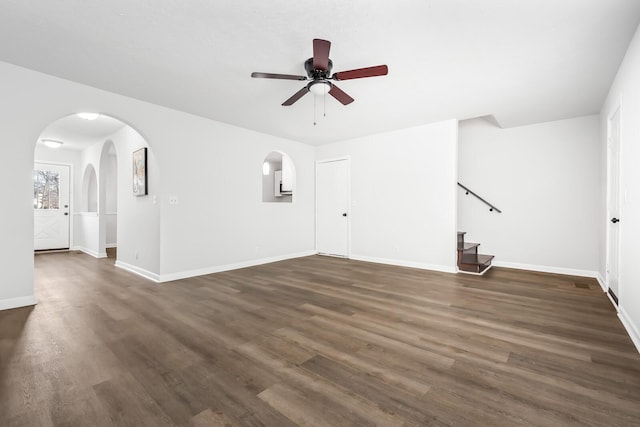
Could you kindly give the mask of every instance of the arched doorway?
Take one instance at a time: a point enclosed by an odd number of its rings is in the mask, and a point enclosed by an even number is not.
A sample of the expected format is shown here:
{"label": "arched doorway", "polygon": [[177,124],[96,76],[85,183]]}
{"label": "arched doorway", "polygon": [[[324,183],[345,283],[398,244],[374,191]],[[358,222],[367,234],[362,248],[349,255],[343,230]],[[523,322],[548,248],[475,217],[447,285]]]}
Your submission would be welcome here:
{"label": "arched doorway", "polygon": [[[58,119],[45,128],[38,139],[35,150],[34,159],[41,161],[55,162],[68,165],[71,171],[71,190],[69,214],[70,222],[70,238],[69,249],[81,251],[98,258],[107,257],[107,253],[116,253],[111,250],[121,243],[118,237],[122,230],[131,230],[132,227],[119,227],[120,220],[134,217],[130,209],[121,213],[119,200],[125,195],[131,195],[130,181],[126,179],[127,173],[131,173],[130,155],[135,149],[148,146],[144,138],[134,129],[123,121],[103,114],[83,115],[74,114]],[[44,140],[55,140],[61,142],[57,147],[45,145]],[[136,249],[132,247],[128,252],[135,253]]]}

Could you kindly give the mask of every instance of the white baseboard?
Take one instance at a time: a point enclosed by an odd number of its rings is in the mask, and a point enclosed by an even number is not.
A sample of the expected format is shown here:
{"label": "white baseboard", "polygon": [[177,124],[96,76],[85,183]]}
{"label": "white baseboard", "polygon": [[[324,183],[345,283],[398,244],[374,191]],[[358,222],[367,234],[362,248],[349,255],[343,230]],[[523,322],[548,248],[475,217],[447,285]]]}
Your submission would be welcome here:
{"label": "white baseboard", "polygon": [[608,286],[605,280],[599,272],[598,271],[596,278],[596,279],[600,285],[603,291],[603,292],[607,293],[608,289]]}
{"label": "white baseboard", "polygon": [[618,316],[635,346],[639,353],[640,351],[640,330],[634,323],[631,319],[626,312],[623,307],[619,307]]}
{"label": "white baseboard", "polygon": [[37,299],[33,296],[26,296],[24,297],[13,298],[0,300],[0,310],[6,310],[23,307],[37,305]]}
{"label": "white baseboard", "polygon": [[158,282],[165,282],[183,279],[186,278],[210,274],[238,269],[260,265],[291,259],[309,256],[317,254],[318,253],[314,250],[297,253],[251,260],[230,264],[208,267],[200,269],[164,274],[160,275]]}
{"label": "white baseboard", "polygon": [[157,283],[161,282],[160,277],[158,274],[149,271],[133,265],[117,260],[114,265],[117,267],[138,275]]}
{"label": "white baseboard", "polygon": [[117,247],[117,243],[108,243],[104,246],[107,248],[115,248]]}
{"label": "white baseboard", "polygon": [[496,261],[491,263],[496,267],[500,267],[541,272],[556,274],[568,275],[581,277],[598,278],[598,272],[594,271],[575,269],[555,267],[526,264]]}
{"label": "white baseboard", "polygon": [[108,256],[106,252],[102,253],[99,253],[89,249],[79,246],[75,246],[70,248],[70,250],[80,251],[89,255],[95,258],[107,258]]}
{"label": "white baseboard", "polygon": [[361,255],[357,255],[351,254],[348,259],[369,262],[406,267],[434,271],[449,273],[456,273],[457,269],[456,266],[447,266],[422,263],[418,262],[394,259],[380,258]]}

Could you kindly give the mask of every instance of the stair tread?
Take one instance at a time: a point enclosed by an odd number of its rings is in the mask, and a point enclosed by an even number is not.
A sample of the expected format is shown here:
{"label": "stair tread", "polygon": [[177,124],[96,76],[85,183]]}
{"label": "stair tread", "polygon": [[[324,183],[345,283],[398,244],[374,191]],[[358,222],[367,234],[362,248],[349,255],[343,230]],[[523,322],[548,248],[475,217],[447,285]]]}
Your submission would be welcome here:
{"label": "stair tread", "polygon": [[469,254],[462,254],[461,264],[482,265],[489,263],[495,257],[492,255],[478,254],[473,253]]}
{"label": "stair tread", "polygon": [[461,251],[472,249],[477,247],[481,244],[477,243],[468,242],[464,242],[462,243],[458,243],[458,250],[463,250]]}

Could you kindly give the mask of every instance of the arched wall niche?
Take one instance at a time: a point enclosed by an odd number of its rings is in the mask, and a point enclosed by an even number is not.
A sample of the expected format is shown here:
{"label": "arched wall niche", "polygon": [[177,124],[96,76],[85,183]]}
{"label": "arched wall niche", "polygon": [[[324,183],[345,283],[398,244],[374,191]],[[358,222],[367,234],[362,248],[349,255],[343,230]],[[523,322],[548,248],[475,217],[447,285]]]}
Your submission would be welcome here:
{"label": "arched wall niche", "polygon": [[265,156],[262,166],[262,201],[266,203],[292,203],[295,192],[296,174],[294,164],[292,160],[287,154],[280,151],[273,151]]}
{"label": "arched wall niche", "polygon": [[85,169],[82,182],[82,192],[81,211],[96,213],[98,212],[98,186],[97,177],[94,166],[92,164],[88,164]]}

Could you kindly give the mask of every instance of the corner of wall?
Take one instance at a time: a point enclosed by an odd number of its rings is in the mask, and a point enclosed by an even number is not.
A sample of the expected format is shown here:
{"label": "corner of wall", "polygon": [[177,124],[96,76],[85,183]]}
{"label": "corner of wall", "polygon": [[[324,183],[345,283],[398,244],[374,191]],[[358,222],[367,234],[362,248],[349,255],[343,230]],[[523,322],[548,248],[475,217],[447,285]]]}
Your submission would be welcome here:
{"label": "corner of wall", "polygon": [[624,308],[620,306],[618,315],[622,323],[630,337],[638,352],[640,352],[640,331],[636,325],[633,322],[630,317],[624,309]]}
{"label": "corner of wall", "polygon": [[0,300],[0,311],[36,305],[37,304],[37,300],[35,296],[31,295],[22,297],[6,299]]}
{"label": "corner of wall", "polygon": [[127,263],[117,260],[114,265],[117,267],[138,275],[152,281],[156,283],[161,283],[160,275]]}

